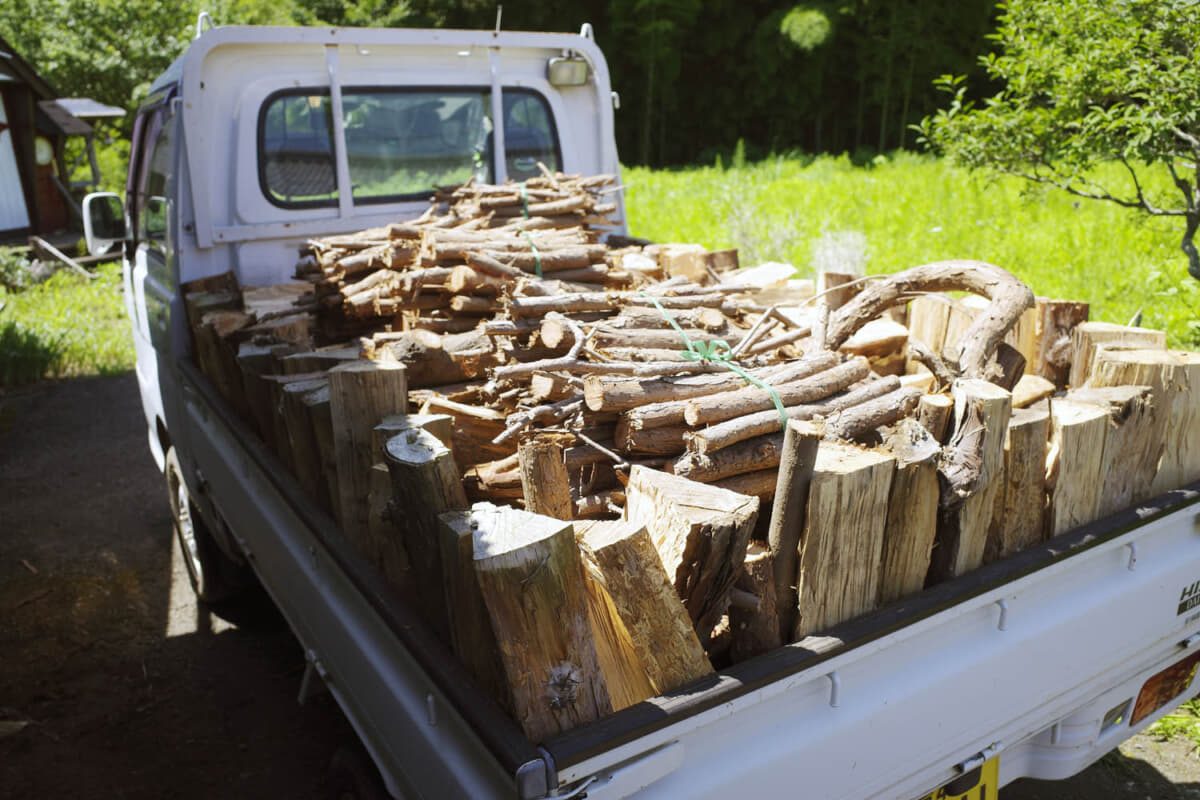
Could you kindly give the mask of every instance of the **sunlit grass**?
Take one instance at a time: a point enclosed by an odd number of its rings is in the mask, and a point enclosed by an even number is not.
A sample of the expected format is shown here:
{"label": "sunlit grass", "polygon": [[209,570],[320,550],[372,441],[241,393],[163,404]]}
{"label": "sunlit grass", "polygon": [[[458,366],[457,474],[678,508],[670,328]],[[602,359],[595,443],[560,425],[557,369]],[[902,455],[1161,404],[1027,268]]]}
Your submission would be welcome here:
{"label": "sunlit grass", "polygon": [[15,385],[52,377],[117,373],[132,369],[134,360],[132,338],[121,295],[121,269],[118,262],[100,265],[90,281],[65,270],[59,272],[44,283],[16,293],[0,288],[0,385]]}
{"label": "sunlit grass", "polygon": [[991,180],[926,156],[901,153],[867,167],[853,165],[846,157],[779,157],[728,168],[717,166],[664,171],[630,168],[624,172],[630,232],[657,241],[697,242],[712,248],[738,247],[743,265],[778,259],[796,265],[802,277],[812,274],[815,259],[829,260],[830,253],[855,261],[864,254],[866,273],[885,273],[941,259],[966,258],[983,260],[1005,267],[1027,282],[1037,294],[1090,302],[1092,319],[1126,323],[1140,310],[1144,326],[1166,329],[1173,346],[1200,347],[1200,284],[1187,276],[1185,259],[1178,247],[1181,225],[1103,203],[1078,200],[1056,190],[1030,194],[1028,185],[1016,179]]}

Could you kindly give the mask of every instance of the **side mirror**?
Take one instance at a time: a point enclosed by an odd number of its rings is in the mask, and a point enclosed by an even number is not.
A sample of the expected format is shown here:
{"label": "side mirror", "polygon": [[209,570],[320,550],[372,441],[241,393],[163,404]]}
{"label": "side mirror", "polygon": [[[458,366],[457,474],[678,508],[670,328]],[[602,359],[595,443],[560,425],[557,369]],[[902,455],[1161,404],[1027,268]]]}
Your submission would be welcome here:
{"label": "side mirror", "polygon": [[83,200],[82,212],[86,244],[89,254],[96,255],[111,252],[114,245],[128,240],[130,235],[125,216],[123,202],[117,194],[108,192],[89,193]]}

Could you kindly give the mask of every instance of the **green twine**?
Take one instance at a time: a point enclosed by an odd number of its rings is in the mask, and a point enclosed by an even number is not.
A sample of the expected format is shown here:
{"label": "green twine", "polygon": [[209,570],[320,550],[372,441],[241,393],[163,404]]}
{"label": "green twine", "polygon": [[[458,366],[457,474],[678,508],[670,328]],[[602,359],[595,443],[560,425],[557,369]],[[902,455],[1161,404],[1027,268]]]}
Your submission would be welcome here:
{"label": "green twine", "polygon": [[529,244],[535,259],[535,273],[540,280],[543,276],[542,264],[539,251],[530,232],[522,230],[522,233]]}
{"label": "green twine", "polygon": [[530,219],[527,187],[524,182],[520,184],[521,188],[521,194],[524,219]]}
{"label": "green twine", "polygon": [[786,431],[788,417],[781,399],[776,390],[761,380],[749,374],[731,358],[732,349],[728,343],[723,340],[693,342],[672,316],[656,299],[645,292],[640,290],[639,294],[649,300],[659,311],[667,322],[679,333],[687,349],[680,354],[686,361],[709,362],[718,364],[733,372],[746,381],[768,392],[780,417],[782,428]]}

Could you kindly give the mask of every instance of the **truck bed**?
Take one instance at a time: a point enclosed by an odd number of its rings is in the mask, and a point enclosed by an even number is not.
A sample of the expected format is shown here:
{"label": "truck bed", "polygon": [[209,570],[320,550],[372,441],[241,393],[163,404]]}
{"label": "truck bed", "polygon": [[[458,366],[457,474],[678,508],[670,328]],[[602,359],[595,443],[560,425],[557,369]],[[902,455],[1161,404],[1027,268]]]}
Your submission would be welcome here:
{"label": "truck bed", "polygon": [[[1076,772],[1131,734],[1128,711],[1145,679],[1196,650],[1200,615],[1180,611],[1179,593],[1199,579],[1200,483],[1172,492],[849,622],[541,743],[527,742],[514,722],[471,683],[463,668],[343,539],[332,520],[305,497],[278,459],[258,441],[191,363],[180,362],[192,456],[210,485],[199,495],[226,523],[292,626],[316,671],[336,697],[397,795],[536,796],[591,780],[588,797],[714,797],[774,793],[803,784],[806,797],[912,799],[953,778],[983,756],[999,755],[1002,783],[1024,776],[1052,778]],[[1143,728],[1172,705],[1138,722]]]}

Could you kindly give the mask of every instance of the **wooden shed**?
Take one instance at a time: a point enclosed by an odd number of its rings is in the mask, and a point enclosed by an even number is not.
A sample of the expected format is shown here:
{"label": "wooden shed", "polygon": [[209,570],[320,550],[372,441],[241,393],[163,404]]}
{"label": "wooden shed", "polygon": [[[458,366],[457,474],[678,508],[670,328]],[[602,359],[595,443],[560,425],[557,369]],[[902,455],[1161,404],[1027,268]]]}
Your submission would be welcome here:
{"label": "wooden shed", "polygon": [[[67,102],[60,103],[54,89],[0,37],[0,242],[20,240],[31,234],[46,235],[78,225],[78,207],[69,185],[70,166],[66,161],[65,144],[69,136],[82,136],[88,141],[87,153],[92,154],[93,127],[68,111]],[[121,115],[121,109],[108,109],[106,116]]]}

